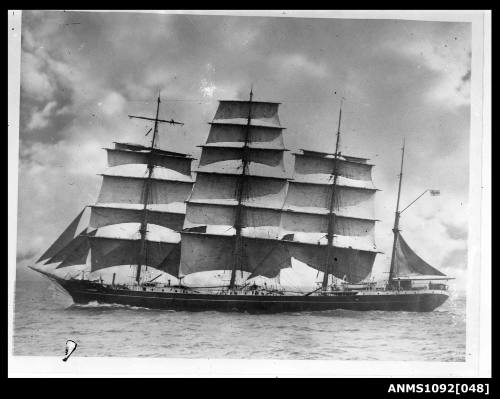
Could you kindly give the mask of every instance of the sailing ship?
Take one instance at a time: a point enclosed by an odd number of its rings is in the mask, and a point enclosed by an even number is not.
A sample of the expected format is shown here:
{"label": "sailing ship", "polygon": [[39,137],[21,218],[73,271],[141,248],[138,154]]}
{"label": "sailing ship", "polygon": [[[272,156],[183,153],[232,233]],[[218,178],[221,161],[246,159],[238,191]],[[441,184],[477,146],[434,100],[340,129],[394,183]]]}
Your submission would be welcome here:
{"label": "sailing ship", "polygon": [[[90,222],[79,232],[84,209],[32,268],[46,276],[71,295],[75,303],[112,303],[159,309],[275,312],[341,309],[360,310],[431,311],[443,304],[449,296],[446,281],[451,279],[421,259],[404,240],[399,229],[399,202],[403,172],[404,144],[402,154],[391,261],[387,280],[375,282],[369,278],[376,258],[374,202],[376,191],[372,179],[372,165],[364,158],[344,155],[339,151],[342,111],[341,102],[334,154],[303,149],[294,154],[294,173],[290,176],[285,168],[283,128],[278,113],[280,103],[255,101],[251,90],[249,100],[220,100],[196,169],[191,171],[192,156],[158,148],[157,143],[159,123],[182,124],[178,121],[159,119],[160,99],[158,95],[155,117],[129,116],[155,123],[150,146],[116,142],[113,148],[107,148],[108,169],[102,176],[102,186],[96,204],[90,206]],[[304,292],[289,291],[278,284],[261,283],[264,278],[277,280],[284,269],[291,268],[294,259],[315,269],[320,280],[315,288]],[[221,272],[229,278],[222,284],[199,286],[182,283],[185,276],[205,272]],[[115,272],[110,282],[96,277],[96,272],[114,266],[134,267],[136,276],[126,283],[115,282]],[[55,270],[77,265],[85,266],[77,275],[61,277]],[[161,272],[151,279],[150,269]],[[159,276],[168,276],[168,281],[158,282]]]}

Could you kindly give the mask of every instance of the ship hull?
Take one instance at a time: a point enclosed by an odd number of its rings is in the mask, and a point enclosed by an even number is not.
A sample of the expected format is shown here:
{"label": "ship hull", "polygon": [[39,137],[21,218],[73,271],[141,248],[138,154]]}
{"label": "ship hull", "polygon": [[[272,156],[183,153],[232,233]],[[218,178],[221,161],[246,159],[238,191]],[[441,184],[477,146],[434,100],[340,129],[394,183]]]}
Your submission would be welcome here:
{"label": "ship hull", "polygon": [[426,312],[434,310],[446,301],[448,297],[447,293],[443,291],[425,292],[405,292],[391,291],[366,293],[368,292],[342,293],[335,295],[247,295],[211,294],[180,292],[160,292],[153,290],[140,290],[118,289],[111,286],[94,283],[83,280],[66,280],[58,279],[57,283],[61,285],[71,296],[76,304],[85,304],[93,302],[125,305],[155,309],[198,311],[216,310],[221,311],[236,311],[254,313],[268,313],[310,311],[321,311],[339,309],[362,311],[378,310],[383,311],[403,311]]}

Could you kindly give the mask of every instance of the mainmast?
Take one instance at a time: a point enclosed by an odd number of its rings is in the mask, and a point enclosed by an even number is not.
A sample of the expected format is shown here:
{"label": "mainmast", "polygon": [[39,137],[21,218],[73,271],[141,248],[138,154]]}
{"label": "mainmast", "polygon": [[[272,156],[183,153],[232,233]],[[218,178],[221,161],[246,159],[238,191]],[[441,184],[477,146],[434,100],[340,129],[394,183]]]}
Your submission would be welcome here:
{"label": "mainmast", "polygon": [[235,217],[235,236],[234,253],[233,264],[229,286],[230,290],[234,288],[234,286],[237,269],[241,269],[242,255],[242,240],[241,236],[242,222],[241,218],[242,202],[243,193],[245,189],[247,177],[248,151],[249,132],[252,114],[252,107],[253,91],[251,87],[249,98],[249,106],[243,146],[242,151],[242,173],[238,182],[237,194],[237,205]]}
{"label": "mainmast", "polygon": [[343,99],[341,99],[339,114],[338,127],[337,132],[335,152],[334,157],[334,164],[332,173],[334,178],[329,201],[329,214],[327,236],[327,254],[326,259],[325,270],[322,283],[322,289],[324,290],[327,288],[329,276],[331,272],[331,265],[333,256],[334,248],[333,244],[335,221],[336,216],[334,212],[335,193],[336,189],[338,173],[337,169],[338,159],[338,152],[340,135],[340,131]]}
{"label": "mainmast", "polygon": [[400,169],[398,191],[396,207],[394,225],[393,229],[394,237],[392,252],[390,267],[388,282],[391,284],[395,270],[394,269],[394,264],[396,248],[396,245],[399,233],[399,221],[400,217],[399,206],[401,189],[403,172],[404,153],[405,147],[405,143],[403,139],[402,155],[401,158],[401,165]]}
{"label": "mainmast", "polygon": [[142,219],[140,229],[140,248],[137,266],[136,277],[136,283],[140,283],[142,265],[147,265],[146,239],[148,219],[148,206],[150,198],[151,186],[151,179],[155,164],[154,161],[154,152],[158,131],[158,123],[163,122],[173,124],[184,125],[180,122],[177,122],[172,119],[170,121],[159,119],[160,97],[159,93],[157,101],[157,109],[155,119],[151,118],[139,116],[129,115],[129,118],[141,119],[154,121],[153,136],[151,142],[147,165],[148,175],[144,182],[143,191],[143,200]]}

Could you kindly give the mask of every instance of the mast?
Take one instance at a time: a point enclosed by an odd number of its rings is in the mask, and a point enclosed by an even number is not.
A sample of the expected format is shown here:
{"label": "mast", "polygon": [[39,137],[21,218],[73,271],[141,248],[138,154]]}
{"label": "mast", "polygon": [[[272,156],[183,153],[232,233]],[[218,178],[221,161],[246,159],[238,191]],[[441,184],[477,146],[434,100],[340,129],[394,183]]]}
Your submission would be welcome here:
{"label": "mast", "polygon": [[400,169],[398,190],[397,201],[396,205],[394,226],[393,228],[394,238],[392,252],[390,267],[389,276],[388,280],[391,285],[393,277],[395,271],[394,268],[394,263],[396,248],[397,239],[399,234],[399,221],[400,217],[399,206],[401,190],[403,171],[404,153],[405,147],[405,143],[403,138],[403,143],[401,159],[401,165]]}
{"label": "mast", "polygon": [[153,136],[151,142],[150,151],[148,155],[148,161],[147,165],[148,175],[144,182],[143,191],[143,200],[142,219],[140,229],[140,248],[137,266],[136,277],[136,283],[140,283],[142,265],[147,265],[146,239],[148,218],[148,212],[147,205],[148,207],[151,188],[151,179],[154,168],[153,156],[158,132],[158,122],[166,122],[166,123],[183,125],[183,123],[177,122],[172,119],[169,121],[158,119],[161,99],[159,93],[157,101],[157,107],[155,119],[139,116],[129,115],[129,118],[143,119],[155,121],[154,122]]}
{"label": "mast", "polygon": [[[227,270],[224,290],[233,289],[243,283],[238,273],[249,272],[247,280],[259,276],[274,278],[284,267],[291,267],[290,257],[280,237],[281,211],[285,200],[289,177],[286,169],[284,155],[283,131],[278,114],[279,102],[256,101],[251,90],[251,97],[238,100],[221,100],[210,125],[209,134],[202,149],[193,189],[186,203],[186,215],[181,233],[181,249],[180,274],[184,275],[204,271]],[[262,226],[262,221],[266,221],[266,226]]]}
{"label": "mast", "polygon": [[242,152],[242,173],[238,183],[237,194],[237,205],[235,217],[235,240],[233,264],[229,286],[230,290],[234,288],[236,274],[237,268],[241,269],[242,253],[242,240],[241,236],[242,222],[241,220],[242,200],[243,193],[246,185],[247,175],[248,154],[247,152],[248,148],[249,134],[251,119],[252,108],[253,88],[251,88],[249,99],[249,107],[243,147]]}
{"label": "mast", "polygon": [[327,254],[326,259],[325,270],[322,283],[322,289],[324,290],[327,288],[329,276],[331,272],[331,263],[333,255],[334,249],[333,243],[335,222],[334,204],[338,173],[337,174],[338,154],[342,109],[343,98],[342,97],[340,105],[338,125],[334,158],[333,174],[334,178],[333,184],[329,201],[329,214],[327,236],[328,243],[327,244]]}

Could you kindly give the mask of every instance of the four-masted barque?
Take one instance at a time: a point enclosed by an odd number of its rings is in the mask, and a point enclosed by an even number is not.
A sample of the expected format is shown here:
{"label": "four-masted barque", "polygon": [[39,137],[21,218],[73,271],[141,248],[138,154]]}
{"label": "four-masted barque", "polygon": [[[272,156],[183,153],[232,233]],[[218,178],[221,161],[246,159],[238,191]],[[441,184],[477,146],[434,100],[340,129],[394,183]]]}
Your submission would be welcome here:
{"label": "four-masted barque", "polygon": [[[159,123],[181,124],[175,121],[159,119],[160,96],[157,101],[156,118],[128,115],[155,123],[150,146],[115,142],[113,148],[107,148],[108,168],[103,177],[101,190],[96,204],[90,206],[89,224],[79,231],[84,209],[38,261],[34,269],[48,277],[70,294],[76,303],[102,302],[163,309],[196,310],[233,310],[255,312],[273,312],[334,309],[431,311],[448,299],[447,285],[433,281],[450,279],[418,257],[403,239],[399,229],[399,200],[403,167],[402,157],[394,231],[394,242],[388,280],[381,283],[368,280],[378,252],[375,245],[374,187],[371,174],[373,165],[366,159],[342,154],[339,150],[341,115],[340,109],[334,154],[303,149],[293,154],[295,159],[293,176],[285,168],[283,130],[278,115],[279,103],[254,101],[252,90],[247,101],[220,101],[205,144],[193,180],[191,166],[193,158],[185,154],[156,148]],[[305,292],[292,292],[278,286],[258,283],[262,277],[277,278],[284,268],[291,268],[293,258],[317,270],[321,278],[316,289]],[[222,270],[228,274],[227,284],[198,287],[181,282],[188,274]],[[105,281],[94,273],[106,267],[135,266],[135,278],[127,283],[115,282],[115,272],[111,281]],[[83,264],[83,269],[77,276],[61,277],[53,270]],[[151,280],[144,271],[150,267],[161,274]],[[167,283],[155,281],[160,275],[170,276]]]}

